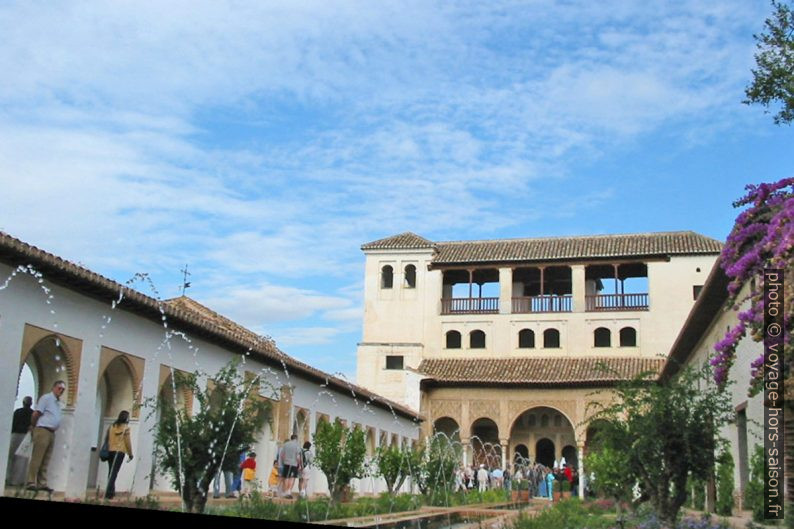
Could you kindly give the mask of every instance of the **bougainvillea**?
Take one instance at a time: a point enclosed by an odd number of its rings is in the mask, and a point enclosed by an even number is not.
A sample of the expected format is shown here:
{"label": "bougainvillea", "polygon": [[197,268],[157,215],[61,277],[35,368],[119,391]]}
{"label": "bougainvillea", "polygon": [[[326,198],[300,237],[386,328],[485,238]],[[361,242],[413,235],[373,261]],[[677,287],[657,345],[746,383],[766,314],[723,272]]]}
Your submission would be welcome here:
{"label": "bougainvillea", "polygon": [[[724,383],[735,358],[737,344],[748,334],[756,341],[762,341],[764,313],[763,293],[764,283],[763,270],[767,268],[783,270],[785,287],[783,312],[785,333],[784,352],[784,368],[786,376],[790,373],[794,352],[791,335],[794,309],[794,178],[786,178],[775,183],[746,186],[747,194],[732,205],[737,208],[750,206],[739,214],[721,254],[721,266],[730,280],[728,290],[733,309],[739,311],[738,322],[715,346],[716,353],[711,362],[715,369],[715,378],[718,383]],[[763,382],[763,353],[751,363],[751,382],[750,393],[755,394],[760,390]]]}

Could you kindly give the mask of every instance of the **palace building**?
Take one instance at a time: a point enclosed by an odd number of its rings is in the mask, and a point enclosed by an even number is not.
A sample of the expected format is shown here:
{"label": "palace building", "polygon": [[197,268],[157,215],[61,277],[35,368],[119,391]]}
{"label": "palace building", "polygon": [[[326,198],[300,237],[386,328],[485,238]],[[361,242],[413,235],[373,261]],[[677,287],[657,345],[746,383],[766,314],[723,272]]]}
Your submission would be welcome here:
{"label": "palace building", "polygon": [[363,337],[357,352],[357,383],[424,415],[423,436],[443,432],[461,440],[467,464],[485,462],[504,465],[519,456],[550,465],[564,456],[569,463],[580,467],[588,438],[597,426],[588,424],[588,401],[606,401],[615,382],[649,371],[656,377],[721,250],[721,242],[691,231],[597,236],[468,241],[434,242],[409,232],[364,244],[365,269]]}
{"label": "palace building", "polygon": [[[173,491],[172,480],[157,470],[153,462],[153,430],[159,415],[140,405],[160,396],[191,413],[200,405],[193,393],[172,390],[174,373],[216,372],[234,358],[245,356],[244,377],[259,377],[258,391],[251,397],[271,401],[271,413],[253,448],[260,456],[259,481],[266,482],[278,443],[297,433],[300,442],[311,441],[319,422],[340,419],[349,426],[356,426],[365,431],[367,456],[372,457],[380,445],[409,445],[418,441],[421,416],[410,409],[297,360],[280,350],[272,340],[258,335],[187,297],[161,301],[0,232],[0,360],[5,369],[0,372],[0,419],[0,446],[8,450],[14,402],[20,375],[25,366],[32,372],[34,403],[50,389],[55,380],[64,380],[67,388],[62,397],[63,415],[49,467],[48,485],[68,498],[85,498],[104,488],[107,475],[105,464],[99,462],[98,453],[105,432],[121,410],[129,410],[134,460],[121,466],[116,489],[136,496]],[[384,480],[368,476],[351,483],[356,492],[373,493],[385,490]],[[27,459],[0,457],[0,473],[9,482],[21,462],[21,480]],[[308,493],[327,493],[326,476],[317,468],[312,466]]]}

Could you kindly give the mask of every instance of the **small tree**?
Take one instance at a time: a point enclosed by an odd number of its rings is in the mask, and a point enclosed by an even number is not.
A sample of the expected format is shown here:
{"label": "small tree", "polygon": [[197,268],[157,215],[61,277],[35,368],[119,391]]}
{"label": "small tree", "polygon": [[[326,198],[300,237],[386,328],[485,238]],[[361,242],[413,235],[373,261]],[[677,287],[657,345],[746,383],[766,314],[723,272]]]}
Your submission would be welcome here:
{"label": "small tree", "polygon": [[750,458],[749,473],[749,478],[744,491],[744,503],[743,507],[752,511],[753,520],[760,523],[764,523],[765,506],[764,483],[765,474],[764,471],[764,454],[763,445],[756,445]]}
{"label": "small tree", "polygon": [[441,434],[437,434],[430,439],[429,445],[422,450],[422,463],[416,467],[414,478],[422,494],[435,493],[447,494],[454,486],[454,474],[461,460],[460,447],[454,445],[452,440]]}
{"label": "small tree", "polygon": [[388,493],[390,494],[399,489],[407,478],[416,474],[417,470],[421,467],[422,451],[407,446],[402,448],[393,445],[379,447],[376,456],[375,464],[377,469],[376,475],[383,477],[386,483]]}
{"label": "small tree", "polygon": [[718,458],[717,471],[717,488],[716,513],[725,516],[731,516],[734,504],[734,500],[733,496],[734,490],[734,464],[733,459],[729,450],[724,450]]}
{"label": "small tree", "polygon": [[632,489],[636,481],[633,473],[627,471],[630,462],[628,454],[623,450],[617,450],[608,444],[597,448],[589,453],[585,459],[585,465],[588,471],[593,473],[596,479],[591,482],[592,487],[597,494],[616,500],[616,509],[619,516],[622,502],[631,500]]}
{"label": "small tree", "polygon": [[[179,491],[185,511],[202,513],[207,500],[207,491],[212,480],[223,463],[226,467],[228,457],[233,457],[242,448],[255,442],[257,433],[263,426],[269,415],[270,408],[267,402],[252,395],[252,390],[257,387],[258,377],[246,382],[238,371],[239,360],[233,360],[212,377],[200,372],[185,375],[179,372],[174,374],[174,385],[177,390],[189,390],[198,399],[199,411],[192,415],[164,399],[146,401],[152,413],[160,412],[160,419],[154,427],[155,461],[171,478],[174,487]],[[202,387],[198,384],[200,379],[205,379],[209,382]]]}
{"label": "small tree", "polygon": [[345,490],[353,478],[360,478],[364,476],[366,448],[364,431],[357,427],[353,428],[346,428],[338,417],[333,424],[323,421],[319,422],[313,438],[316,452],[314,462],[326,476],[331,495],[332,501],[337,502],[341,500]]}
{"label": "small tree", "polygon": [[754,36],[757,42],[758,52],[755,56],[757,68],[752,70],[754,80],[745,90],[747,98],[744,103],[749,104],[758,103],[767,108],[775,101],[783,106],[773,119],[776,124],[788,124],[794,121],[794,10],[786,3],[776,0],[772,0],[773,13],[765,22],[765,32]]}
{"label": "small tree", "polygon": [[603,449],[624,452],[629,460],[625,468],[627,479],[636,480],[664,525],[673,527],[679,510],[687,498],[687,478],[692,469],[710,476],[714,468],[714,455],[719,443],[717,433],[721,427],[732,419],[733,411],[727,393],[713,383],[709,366],[703,366],[701,370],[685,369],[675,378],[657,383],[647,381],[648,374],[643,374],[632,380],[618,385],[615,392],[616,399],[611,405],[593,404],[597,410],[593,418],[605,420],[607,425],[599,430],[599,438]]}

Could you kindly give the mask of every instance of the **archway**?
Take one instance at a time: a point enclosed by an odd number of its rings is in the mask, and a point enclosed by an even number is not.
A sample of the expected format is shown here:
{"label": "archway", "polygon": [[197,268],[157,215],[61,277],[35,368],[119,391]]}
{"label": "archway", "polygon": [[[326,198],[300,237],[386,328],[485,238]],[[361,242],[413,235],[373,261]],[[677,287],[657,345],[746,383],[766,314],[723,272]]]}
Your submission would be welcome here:
{"label": "archway", "polygon": [[578,460],[577,451],[575,447],[571,445],[566,445],[562,450],[562,455],[565,459],[567,465],[574,469],[578,469]]}
{"label": "archway", "polygon": [[499,436],[498,427],[492,419],[486,418],[479,418],[472,423],[471,430],[471,444],[473,451],[472,463],[476,466],[483,464],[489,468],[498,467],[502,466],[501,448],[499,440]]}
{"label": "archway", "polygon": [[536,443],[536,461],[547,467],[552,468],[555,460],[555,447],[553,442],[549,439],[543,438]]}
{"label": "archway", "polygon": [[433,427],[433,435],[442,434],[451,440],[456,442],[460,442],[460,428],[457,422],[453,419],[449,417],[441,417],[434,422]]}
{"label": "archway", "polygon": [[516,467],[525,467],[529,465],[529,450],[527,446],[523,444],[518,444],[520,445],[515,446],[513,456],[513,462]]}
{"label": "archway", "polygon": [[[89,488],[99,487],[104,488],[107,478],[107,465],[98,461],[98,447],[102,446],[106,433],[121,411],[127,411],[130,415],[131,422],[136,422],[137,413],[133,415],[136,410],[135,402],[136,392],[136,379],[132,367],[124,356],[120,354],[114,357],[100,374],[97,387],[95,431],[93,437],[94,441],[88,483]],[[117,478],[116,487],[118,491],[127,490],[131,487],[136,461],[131,464],[126,464],[122,466]]]}
{"label": "archway", "polygon": [[[540,462],[549,467],[553,466],[554,461],[560,459],[562,455],[561,448],[568,445],[576,446],[576,433],[568,417],[560,411],[554,408],[546,406],[538,406],[527,409],[515,417],[510,430],[509,445],[514,455],[516,449],[520,444],[529,448],[528,458],[531,463]],[[545,438],[552,443],[552,456],[542,461],[537,451],[538,441]]]}
{"label": "archway", "polygon": [[57,380],[63,380],[66,384],[66,390],[61,397],[63,406],[71,406],[74,402],[73,388],[69,386],[75,377],[70,354],[64,341],[56,335],[48,335],[37,342],[24,357],[18,377],[18,381],[22,373],[22,366],[26,365],[30,369],[34,383],[34,391],[33,398],[35,404],[42,395],[48,392]]}

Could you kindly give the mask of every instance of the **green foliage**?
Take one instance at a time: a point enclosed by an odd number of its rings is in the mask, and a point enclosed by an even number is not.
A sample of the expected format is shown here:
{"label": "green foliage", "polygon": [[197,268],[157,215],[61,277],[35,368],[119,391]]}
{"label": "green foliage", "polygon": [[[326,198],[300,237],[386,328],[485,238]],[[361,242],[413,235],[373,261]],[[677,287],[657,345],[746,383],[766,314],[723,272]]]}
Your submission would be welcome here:
{"label": "green foliage", "polygon": [[687,491],[689,495],[689,506],[693,509],[701,511],[705,510],[706,487],[706,483],[701,477],[695,477],[693,472],[689,477],[687,483]]}
{"label": "green foliage", "polygon": [[333,502],[326,498],[311,500],[301,499],[292,503],[274,502],[272,498],[255,493],[230,506],[214,509],[212,513],[221,515],[305,523],[410,511],[415,511],[426,505],[460,506],[472,504],[493,503],[501,503],[509,500],[509,495],[504,490],[491,490],[481,494],[476,492],[451,494],[447,497],[448,503],[429,504],[430,496],[403,494],[395,494],[383,493],[376,497],[360,497],[351,502],[345,503]]}
{"label": "green foliage", "polygon": [[476,490],[465,492],[458,492],[454,493],[443,489],[437,492],[433,491],[426,496],[427,505],[451,507],[467,505],[497,503],[501,503],[511,501],[510,492],[503,489],[493,489],[480,492]]}
{"label": "green foliage", "polygon": [[564,480],[561,480],[561,491],[564,492],[571,492],[571,486],[570,482],[566,479],[562,479]]}
{"label": "green foliage", "polygon": [[359,427],[351,428],[346,428],[338,417],[333,424],[323,421],[319,422],[313,438],[315,449],[315,464],[326,476],[333,501],[340,501],[345,491],[352,479],[364,477],[364,462],[366,454],[365,433]]}
{"label": "green foliage", "polygon": [[430,493],[437,495],[447,496],[454,485],[454,473],[461,459],[460,448],[444,435],[437,435],[431,438],[429,446],[423,450],[422,464],[417,466],[414,479],[423,495]]}
{"label": "green foliage", "polygon": [[733,494],[734,490],[734,463],[730,451],[725,450],[719,455],[716,476],[717,484],[716,513],[725,516],[730,516],[732,513],[734,502]]}
{"label": "green foliage", "polygon": [[[192,415],[184,408],[176,407],[172,401],[151,399],[146,402],[151,414],[160,413],[160,419],[154,427],[155,458],[157,463],[171,478],[173,485],[180,493],[185,509],[191,512],[203,512],[206,502],[208,488],[217,471],[227,459],[234,459],[241,448],[253,444],[256,440],[256,436],[268,418],[270,408],[267,402],[252,396],[252,391],[258,383],[258,377],[246,382],[238,370],[239,360],[233,360],[212,377],[201,372],[185,375],[179,372],[174,374],[174,388],[177,392],[187,390],[198,400],[198,411]],[[198,383],[201,378],[208,382],[202,386]]]}
{"label": "green foliage", "polygon": [[762,445],[756,445],[750,459],[749,471],[750,471],[749,479],[744,492],[744,506],[752,511],[753,520],[760,523],[764,523],[764,457]]}
{"label": "green foliage", "polygon": [[794,11],[787,1],[772,0],[773,13],[765,22],[765,32],[755,36],[758,51],[755,56],[757,68],[752,70],[753,82],[744,90],[747,98],[743,103],[748,104],[758,103],[767,108],[775,101],[783,106],[773,119],[776,124],[790,124],[794,119]]}
{"label": "green foliage", "polygon": [[[585,468],[594,474],[595,478],[591,483],[591,487],[599,495],[614,499],[619,502],[630,500],[635,477],[627,470],[629,463],[629,456],[625,450],[616,449],[611,444],[589,452],[585,459]],[[596,439],[596,447],[600,444]]]}
{"label": "green foliage", "polygon": [[605,421],[599,432],[602,447],[627,453],[628,461],[625,470],[631,479],[638,482],[663,524],[674,525],[677,515],[687,496],[687,478],[692,469],[707,475],[713,471],[715,451],[719,444],[719,428],[733,418],[733,411],[727,391],[715,385],[709,365],[704,365],[700,370],[684,369],[675,378],[656,383],[647,381],[647,373],[617,386],[613,403],[609,405],[592,404],[597,410],[593,418]]}
{"label": "green foliage", "polygon": [[421,467],[422,463],[423,454],[421,450],[408,447],[401,448],[395,445],[379,447],[375,459],[376,475],[383,477],[386,483],[389,494],[399,489],[407,478],[417,473]]}
{"label": "green foliage", "polygon": [[615,525],[613,517],[606,517],[591,513],[579,498],[571,498],[556,503],[550,508],[542,510],[536,516],[527,516],[522,514],[516,521],[513,527],[515,529],[606,529]]}

